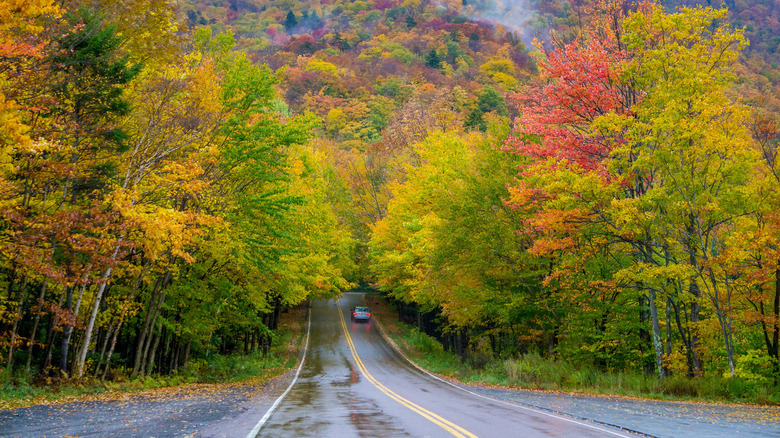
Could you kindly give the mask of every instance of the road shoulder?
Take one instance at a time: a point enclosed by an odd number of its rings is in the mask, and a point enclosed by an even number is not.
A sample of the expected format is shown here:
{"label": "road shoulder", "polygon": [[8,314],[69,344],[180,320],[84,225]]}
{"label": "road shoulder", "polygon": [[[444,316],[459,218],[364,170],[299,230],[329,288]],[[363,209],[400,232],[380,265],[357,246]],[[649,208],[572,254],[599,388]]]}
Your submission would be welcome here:
{"label": "road shoulder", "polygon": [[384,340],[401,356],[423,372],[448,384],[479,397],[485,397],[498,401],[580,420],[589,421],[645,436],[667,437],[686,436],[730,437],[735,436],[780,437],[780,408],[774,407],[664,401],[614,396],[578,394],[494,387],[464,383],[453,378],[433,374],[416,364],[388,334],[381,320],[374,315],[373,321]]}

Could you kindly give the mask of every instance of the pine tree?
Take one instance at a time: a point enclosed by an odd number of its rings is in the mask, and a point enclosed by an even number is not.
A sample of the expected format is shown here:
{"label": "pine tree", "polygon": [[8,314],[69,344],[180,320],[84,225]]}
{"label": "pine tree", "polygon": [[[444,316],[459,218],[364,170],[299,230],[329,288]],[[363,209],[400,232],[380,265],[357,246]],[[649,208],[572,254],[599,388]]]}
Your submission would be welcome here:
{"label": "pine tree", "polygon": [[322,26],[322,22],[318,15],[316,11],[312,11],[311,15],[310,16],[311,28],[314,29],[320,29]]}
{"label": "pine tree", "polygon": [[298,22],[296,17],[292,10],[290,10],[287,15],[283,24],[288,31],[296,26],[297,26]]}
{"label": "pine tree", "polygon": [[436,49],[431,49],[427,56],[426,55],[425,64],[429,67],[438,69],[442,69],[441,60]]}

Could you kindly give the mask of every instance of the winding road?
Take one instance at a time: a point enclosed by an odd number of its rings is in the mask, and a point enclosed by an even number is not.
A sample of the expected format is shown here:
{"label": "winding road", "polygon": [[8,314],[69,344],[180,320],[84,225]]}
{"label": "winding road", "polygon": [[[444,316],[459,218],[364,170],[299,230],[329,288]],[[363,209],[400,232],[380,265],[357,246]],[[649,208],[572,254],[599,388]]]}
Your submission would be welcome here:
{"label": "winding road", "polygon": [[578,437],[631,436],[620,430],[473,395],[414,368],[384,342],[374,323],[350,322],[348,309],[361,304],[359,294],[346,294],[340,301],[316,302],[312,308],[311,342],[309,352],[299,380],[261,430],[259,436],[268,437],[312,436],[334,437],[347,436],[380,437],[472,437],[509,436],[538,437]]}
{"label": "winding road", "polygon": [[313,302],[311,309],[309,336],[305,359],[300,369],[259,388],[229,387],[222,390],[189,391],[185,394],[172,393],[163,397],[131,397],[127,400],[83,402],[57,406],[37,406],[0,413],[0,436],[19,437],[107,436],[112,437],[316,437],[614,437],[654,436],[663,437],[693,436],[722,437],[740,436],[780,437],[780,409],[658,402],[487,389],[451,384],[414,367],[385,342],[375,322],[350,322],[349,308],[362,304],[363,294],[347,293],[339,300]]}

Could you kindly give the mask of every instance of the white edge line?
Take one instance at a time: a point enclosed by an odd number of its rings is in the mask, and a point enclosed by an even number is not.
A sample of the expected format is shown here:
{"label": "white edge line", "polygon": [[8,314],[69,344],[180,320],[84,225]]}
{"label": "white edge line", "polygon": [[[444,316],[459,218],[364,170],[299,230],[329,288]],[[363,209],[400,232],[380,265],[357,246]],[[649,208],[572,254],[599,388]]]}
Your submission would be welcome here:
{"label": "white edge line", "polygon": [[[462,391],[477,397],[517,408],[522,409],[561,420],[577,424],[589,428],[610,434],[616,436],[626,438],[631,438],[632,435],[626,435],[598,426],[562,416],[516,403],[512,403],[496,398],[490,397],[471,391],[439,377],[431,373],[418,365],[409,358],[396,346],[395,350],[407,361],[416,368],[427,375],[437,380]],[[382,334],[386,339],[391,340],[378,320],[377,322]],[[393,341],[391,345],[395,345]]]}
{"label": "white edge line", "polygon": [[302,358],[292,381],[288,387],[274,403],[246,437],[247,438],[255,438],[259,433],[261,429],[289,392],[297,381],[306,357],[310,337],[311,313],[311,305],[309,305],[307,320],[307,326],[306,339]]}

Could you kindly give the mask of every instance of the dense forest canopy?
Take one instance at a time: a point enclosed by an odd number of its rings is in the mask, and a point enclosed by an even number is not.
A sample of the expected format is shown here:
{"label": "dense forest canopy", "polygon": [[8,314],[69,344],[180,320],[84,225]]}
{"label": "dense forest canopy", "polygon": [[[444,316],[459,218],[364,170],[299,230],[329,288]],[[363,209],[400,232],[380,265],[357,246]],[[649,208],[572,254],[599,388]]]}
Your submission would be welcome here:
{"label": "dense forest canopy", "polygon": [[6,1],[0,13],[0,341],[5,376],[175,373],[193,357],[268,348],[280,311],[309,299],[333,297],[356,285],[376,287],[413,316],[417,325],[469,360],[536,353],[611,370],[641,370],[659,375],[714,375],[739,378],[751,385],[777,384],[780,373],[780,172],[777,166],[779,95],[780,4],[755,1],[718,4],[597,1],[274,1],[258,0],[198,1],[130,0],[123,2],[37,0],[33,2]]}

